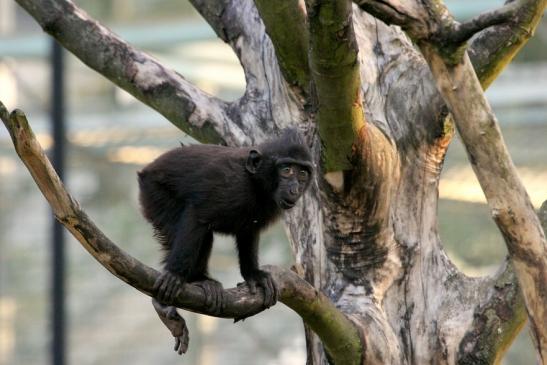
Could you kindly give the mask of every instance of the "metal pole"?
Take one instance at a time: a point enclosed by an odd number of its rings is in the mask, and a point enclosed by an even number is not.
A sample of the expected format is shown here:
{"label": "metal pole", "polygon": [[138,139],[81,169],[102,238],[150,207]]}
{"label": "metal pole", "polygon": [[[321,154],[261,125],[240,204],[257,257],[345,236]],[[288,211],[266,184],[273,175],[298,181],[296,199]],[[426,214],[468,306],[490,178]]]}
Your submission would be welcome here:
{"label": "metal pole", "polygon": [[[66,326],[65,313],[65,252],[64,231],[62,226],[54,218],[52,228],[52,249],[51,264],[52,268],[51,303],[51,326],[52,332],[51,365],[65,365],[65,330]],[[62,47],[53,39],[51,49],[52,79],[51,118],[52,132],[53,138],[52,163],[61,179],[64,178],[65,151],[66,133],[65,135],[64,74],[64,57]]]}

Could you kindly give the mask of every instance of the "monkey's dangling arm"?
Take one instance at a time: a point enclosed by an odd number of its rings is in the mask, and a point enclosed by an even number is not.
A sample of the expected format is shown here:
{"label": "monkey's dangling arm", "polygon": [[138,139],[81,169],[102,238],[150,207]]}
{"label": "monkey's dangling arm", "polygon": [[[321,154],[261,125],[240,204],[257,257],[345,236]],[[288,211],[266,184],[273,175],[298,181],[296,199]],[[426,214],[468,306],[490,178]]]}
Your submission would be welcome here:
{"label": "monkey's dangling arm", "polygon": [[174,351],[175,351],[180,355],[187,352],[189,340],[189,333],[184,319],[176,310],[175,306],[169,306],[162,304],[153,298],[152,301],[154,307],[163,324],[168,328],[175,339]]}

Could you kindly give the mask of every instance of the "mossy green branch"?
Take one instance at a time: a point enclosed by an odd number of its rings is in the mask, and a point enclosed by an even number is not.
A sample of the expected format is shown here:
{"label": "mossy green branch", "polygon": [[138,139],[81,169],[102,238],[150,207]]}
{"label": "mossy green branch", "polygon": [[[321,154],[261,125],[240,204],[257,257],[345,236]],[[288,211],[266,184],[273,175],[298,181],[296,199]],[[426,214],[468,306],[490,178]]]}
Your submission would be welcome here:
{"label": "mossy green branch", "polygon": [[358,49],[352,22],[352,5],[350,1],[340,0],[311,0],[306,2],[310,27],[310,65],[316,93],[317,121],[323,146],[323,168],[325,172],[347,170],[352,168],[350,160],[353,146],[359,131],[365,125],[361,92],[361,82],[359,72]]}
{"label": "mossy green branch", "polygon": [[337,365],[357,365],[362,363],[364,348],[359,332],[352,322],[339,310],[334,305],[325,295],[310,285],[303,285],[304,280],[291,272],[275,272],[270,266],[269,270],[283,285],[283,291],[280,300],[300,315],[304,321],[319,337],[333,363]]}
{"label": "mossy green branch", "polygon": [[277,1],[265,0],[255,0],[255,4],[265,25],[266,30],[273,44],[281,70],[287,82],[300,88],[307,95],[310,79],[307,50],[309,39],[305,10],[300,5],[298,0],[281,0]]}

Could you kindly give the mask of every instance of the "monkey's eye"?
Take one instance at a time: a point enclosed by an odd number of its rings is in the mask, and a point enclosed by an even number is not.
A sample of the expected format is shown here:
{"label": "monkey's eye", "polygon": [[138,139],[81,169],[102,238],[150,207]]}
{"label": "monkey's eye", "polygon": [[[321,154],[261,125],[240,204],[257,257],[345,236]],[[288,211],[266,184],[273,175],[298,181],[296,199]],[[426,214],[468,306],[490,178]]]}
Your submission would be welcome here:
{"label": "monkey's eye", "polygon": [[293,169],[291,167],[287,166],[286,166],[282,168],[281,169],[280,173],[282,177],[288,177],[292,176],[293,172]]}
{"label": "monkey's eye", "polygon": [[300,170],[298,173],[298,180],[301,181],[307,181],[308,179],[308,171],[304,170]]}

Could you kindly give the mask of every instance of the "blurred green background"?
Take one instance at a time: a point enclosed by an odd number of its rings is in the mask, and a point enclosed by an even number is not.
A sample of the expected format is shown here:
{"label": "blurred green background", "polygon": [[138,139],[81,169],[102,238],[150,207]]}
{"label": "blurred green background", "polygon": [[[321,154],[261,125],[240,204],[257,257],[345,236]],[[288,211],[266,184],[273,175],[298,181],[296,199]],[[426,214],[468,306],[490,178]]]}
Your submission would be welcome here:
{"label": "blurred green background", "polygon": [[[241,323],[185,313],[191,337],[189,351],[182,360],[171,351],[174,340],[156,317],[148,298],[116,279],[101,267],[71,238],[67,236],[68,262],[68,346],[67,359],[69,364],[225,364],[305,364],[305,344],[302,324],[298,317],[281,304]],[[188,138],[164,119],[86,67],[72,56],[67,56],[68,165],[67,186],[102,230],[124,249],[147,264],[158,267],[160,253],[149,226],[140,215],[137,200],[136,170],[159,154]],[[50,331],[49,313],[51,215],[45,201],[15,154],[5,128],[0,128],[0,364],[44,364],[49,362]],[[146,50],[208,92],[228,100],[236,99],[244,90],[244,75],[230,48],[217,39],[212,31],[186,1],[158,0],[79,0],[77,4],[126,39]],[[487,92],[501,123],[505,139],[536,207],[547,197],[547,24],[544,20],[532,40]],[[450,148],[441,182],[439,210],[440,233],[449,255],[460,268],[473,277],[494,272],[506,253],[503,241],[491,219],[480,189],[457,137]],[[29,17],[11,0],[0,0],[0,97],[10,109],[16,107],[25,110],[43,146],[51,146],[49,119],[50,85],[49,40]],[[240,281],[234,247],[228,238],[219,238],[216,242],[211,264],[214,275],[228,287]],[[262,262],[288,267],[293,260],[282,226],[277,224],[262,237]],[[534,364],[535,358],[527,331],[523,331],[505,359],[505,363]],[[467,18],[483,10],[500,5],[500,1],[460,1],[448,2],[458,17]]]}

